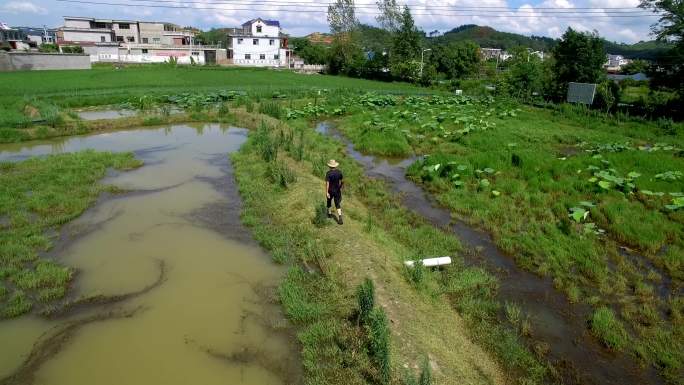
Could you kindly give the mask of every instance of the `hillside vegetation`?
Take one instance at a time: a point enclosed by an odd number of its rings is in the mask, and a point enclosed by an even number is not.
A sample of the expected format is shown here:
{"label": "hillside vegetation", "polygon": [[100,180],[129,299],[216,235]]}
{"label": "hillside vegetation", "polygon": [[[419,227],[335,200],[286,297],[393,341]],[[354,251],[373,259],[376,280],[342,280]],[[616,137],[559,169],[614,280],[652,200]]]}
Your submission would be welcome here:
{"label": "hillside vegetation", "polygon": [[[553,38],[540,36],[529,36],[513,33],[498,31],[491,27],[474,25],[463,25],[447,32],[442,36],[433,39],[440,42],[463,41],[473,41],[481,47],[494,48],[499,48],[509,50],[514,47],[521,46],[537,50],[548,51],[556,45],[558,40]],[[633,44],[611,42],[604,39],[604,46],[607,53],[624,55],[629,58],[636,58],[653,60],[659,55],[664,53],[672,47],[668,43],[653,41],[644,41]]]}

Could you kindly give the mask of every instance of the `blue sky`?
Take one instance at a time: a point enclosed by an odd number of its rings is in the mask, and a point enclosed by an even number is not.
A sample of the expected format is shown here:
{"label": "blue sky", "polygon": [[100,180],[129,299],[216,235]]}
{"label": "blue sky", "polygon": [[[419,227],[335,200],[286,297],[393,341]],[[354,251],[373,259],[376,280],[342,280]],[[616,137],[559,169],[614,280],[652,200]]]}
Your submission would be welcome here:
{"label": "blue sky", "polygon": [[[573,8],[596,7],[635,9],[640,0],[547,0],[539,1],[511,0],[399,0],[400,4],[411,3],[417,25],[426,31],[438,30],[445,31],[463,24],[489,25],[499,30],[517,33],[559,37],[567,27],[583,30],[596,30],[609,40],[631,43],[651,39],[649,26],[657,19],[653,17],[614,17],[599,10],[592,10],[593,15],[607,17],[588,17],[584,14],[544,14],[543,8],[572,12]],[[251,18],[258,17],[278,19],[287,33],[297,36],[316,31],[324,32],[328,31],[325,13],[299,12],[292,8],[279,8],[275,5],[289,2],[306,3],[318,6],[326,3],[314,0],[283,0],[279,3],[269,0],[269,4],[256,7],[245,4],[248,0],[233,0],[243,5],[226,5],[226,0],[196,0],[191,4],[195,9],[148,8],[134,6],[81,4],[62,2],[55,0],[0,0],[0,21],[16,26],[60,26],[63,15],[121,19],[166,21],[207,29],[213,27],[234,27]],[[374,15],[369,14],[372,8],[365,8],[358,16],[362,22],[374,24]],[[458,10],[436,10],[435,6],[440,7],[479,7],[479,11],[465,12]],[[144,0],[91,0],[106,2],[140,4]],[[357,4],[369,7],[374,4],[374,0],[357,0]],[[187,2],[173,0],[165,5],[188,6]],[[225,9],[237,7],[253,9],[247,10]],[[463,13],[480,14],[475,16],[464,16]],[[432,8],[420,9],[422,4]],[[222,8],[218,9],[199,9],[195,8]]]}

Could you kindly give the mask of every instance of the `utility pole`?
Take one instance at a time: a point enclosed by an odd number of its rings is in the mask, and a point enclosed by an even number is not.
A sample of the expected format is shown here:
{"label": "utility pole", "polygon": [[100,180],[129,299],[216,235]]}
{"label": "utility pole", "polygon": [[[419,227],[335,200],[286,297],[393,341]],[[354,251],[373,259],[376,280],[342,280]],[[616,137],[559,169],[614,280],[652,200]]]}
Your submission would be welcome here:
{"label": "utility pole", "polygon": [[428,51],[431,51],[431,49],[427,48],[429,49],[423,49],[421,52],[421,59],[420,74],[421,79],[423,74],[424,60],[424,53]]}

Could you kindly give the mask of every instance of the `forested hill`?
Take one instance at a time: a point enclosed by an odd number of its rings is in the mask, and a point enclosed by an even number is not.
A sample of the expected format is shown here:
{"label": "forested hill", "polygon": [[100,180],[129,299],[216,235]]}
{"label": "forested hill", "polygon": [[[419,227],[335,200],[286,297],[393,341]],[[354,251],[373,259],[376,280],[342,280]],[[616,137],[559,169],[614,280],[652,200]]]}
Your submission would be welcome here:
{"label": "forested hill", "polygon": [[433,39],[445,41],[462,41],[469,40],[477,43],[480,47],[509,49],[516,46],[523,46],[537,50],[548,50],[555,45],[556,40],[548,37],[526,36],[514,33],[502,32],[487,26],[480,26],[472,25],[465,25],[455,28],[441,36]]}
{"label": "forested hill", "polygon": [[[557,40],[549,37],[533,36],[527,36],[519,34],[499,31],[487,26],[479,26],[470,24],[458,27],[453,29],[441,36],[432,39],[440,42],[463,41],[469,40],[475,42],[481,47],[509,49],[516,46],[522,46],[530,48],[534,50],[541,50],[548,51],[556,44]],[[620,54],[630,58],[654,59],[657,55],[666,51],[670,48],[669,44],[653,41],[641,42],[633,44],[628,44],[604,41],[606,52],[612,54]]]}

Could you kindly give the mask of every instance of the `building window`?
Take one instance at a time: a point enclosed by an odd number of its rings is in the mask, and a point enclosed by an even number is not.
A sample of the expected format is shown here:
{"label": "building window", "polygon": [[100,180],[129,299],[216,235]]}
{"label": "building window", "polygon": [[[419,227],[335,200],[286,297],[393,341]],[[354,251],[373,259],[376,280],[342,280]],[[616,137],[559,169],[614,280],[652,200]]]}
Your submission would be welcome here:
{"label": "building window", "polygon": [[262,25],[261,27],[260,25],[256,27],[256,31],[257,33],[261,33],[262,31]]}
{"label": "building window", "polygon": [[130,29],[130,24],[126,23],[119,23],[118,26],[119,29]]}
{"label": "building window", "polygon": [[135,38],[132,36],[128,36],[127,39],[128,42],[135,42]]}
{"label": "building window", "polygon": [[105,29],[107,28],[107,24],[106,23],[98,22],[91,22],[93,27],[91,28],[98,29]]}
{"label": "building window", "polygon": [[265,54],[260,54],[260,60],[265,60]]}
{"label": "building window", "polygon": [[251,58],[251,54],[245,54],[245,58],[246,60],[250,60]]}
{"label": "building window", "polygon": [[101,36],[100,39],[101,37],[101,41],[103,44],[106,40],[105,36]]}
{"label": "building window", "polygon": [[259,39],[253,39],[253,45],[259,45]]}
{"label": "building window", "polygon": [[158,44],[161,42],[160,38],[153,38],[153,43]]}
{"label": "building window", "polygon": [[273,46],[275,44],[275,40],[274,39],[270,39],[269,41],[269,45]]}
{"label": "building window", "polygon": [[148,49],[142,49],[142,54],[147,54],[148,53]]}
{"label": "building window", "polygon": [[124,37],[122,36],[116,36],[116,41],[118,42],[122,42],[124,41]]}
{"label": "building window", "polygon": [[279,54],[275,54],[274,56],[274,60],[279,60]]}
{"label": "building window", "polygon": [[199,56],[200,54],[199,52],[195,51],[193,51],[192,54],[194,56]]}
{"label": "building window", "polygon": [[142,38],[142,43],[144,44],[148,44],[149,42],[149,38]]}
{"label": "building window", "polygon": [[237,41],[238,44],[242,44],[243,42],[243,38],[238,38]]}

